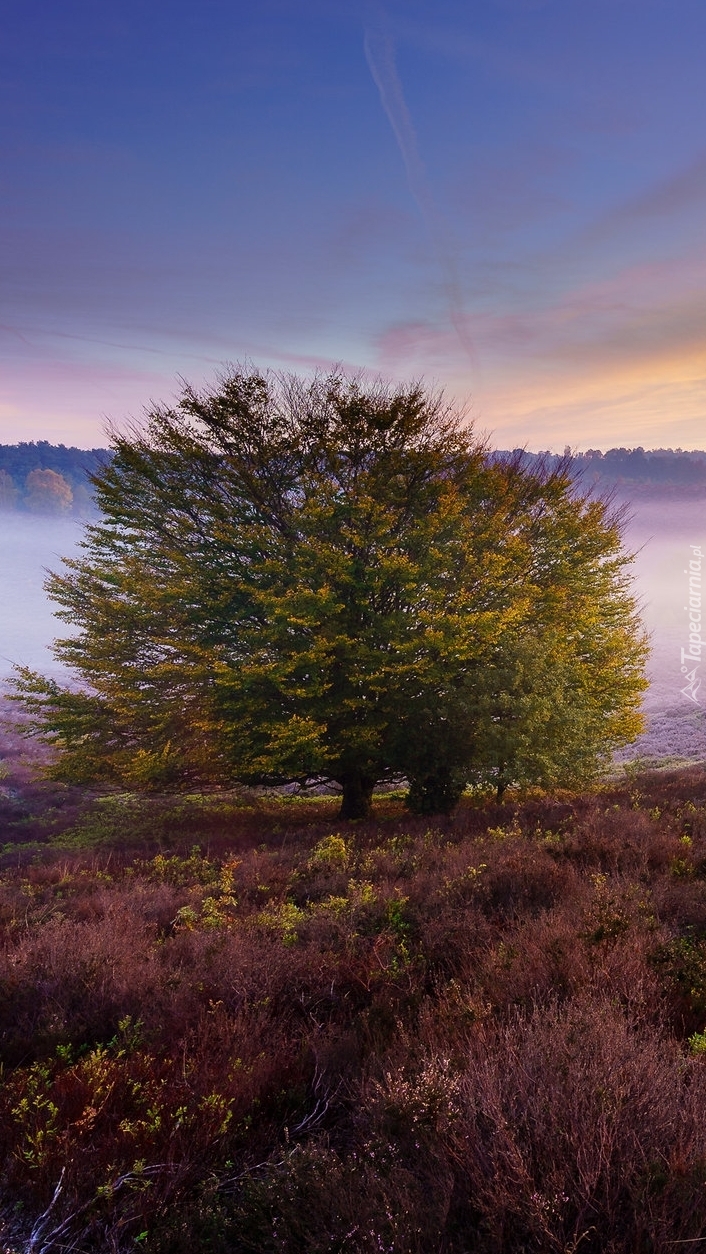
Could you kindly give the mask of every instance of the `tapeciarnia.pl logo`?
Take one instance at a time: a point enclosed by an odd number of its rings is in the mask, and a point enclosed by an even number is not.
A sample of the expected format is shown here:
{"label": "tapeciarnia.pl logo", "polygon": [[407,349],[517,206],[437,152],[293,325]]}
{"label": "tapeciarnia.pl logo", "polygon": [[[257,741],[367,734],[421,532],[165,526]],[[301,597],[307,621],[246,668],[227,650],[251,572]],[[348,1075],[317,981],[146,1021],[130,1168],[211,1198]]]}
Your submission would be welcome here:
{"label": "tapeciarnia.pl logo", "polygon": [[684,572],[688,577],[688,605],[684,607],[688,614],[689,636],[688,650],[681,648],[681,672],[687,682],[681,693],[693,702],[700,704],[698,694],[701,684],[701,677],[696,674],[701,662],[703,641],[701,636],[702,618],[702,551],[700,545],[690,545],[691,555],[688,566]]}

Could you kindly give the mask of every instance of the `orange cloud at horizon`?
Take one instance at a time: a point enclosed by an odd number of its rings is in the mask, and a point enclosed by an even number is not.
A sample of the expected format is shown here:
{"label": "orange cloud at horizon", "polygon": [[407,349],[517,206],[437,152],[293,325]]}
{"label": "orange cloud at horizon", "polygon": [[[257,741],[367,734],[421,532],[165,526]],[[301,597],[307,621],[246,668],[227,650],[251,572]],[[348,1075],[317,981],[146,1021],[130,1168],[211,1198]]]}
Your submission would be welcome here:
{"label": "orange cloud at horizon", "polygon": [[383,373],[421,374],[448,381],[447,391],[462,400],[466,398],[477,426],[489,432],[493,443],[562,448],[568,444],[575,448],[623,446],[706,448],[706,253],[626,267],[607,279],[579,284],[538,309],[502,310],[466,318],[480,367],[469,360],[449,325],[412,322],[389,328],[376,342],[378,360]]}
{"label": "orange cloud at horizon", "polygon": [[489,432],[492,443],[556,449],[569,445],[576,450],[622,446],[706,448],[706,374],[701,360],[693,374],[686,372],[679,378],[665,370],[640,371],[617,370],[600,378],[547,378],[528,385],[527,380],[519,380],[514,388],[500,384],[479,390],[472,396],[471,415],[478,426]]}

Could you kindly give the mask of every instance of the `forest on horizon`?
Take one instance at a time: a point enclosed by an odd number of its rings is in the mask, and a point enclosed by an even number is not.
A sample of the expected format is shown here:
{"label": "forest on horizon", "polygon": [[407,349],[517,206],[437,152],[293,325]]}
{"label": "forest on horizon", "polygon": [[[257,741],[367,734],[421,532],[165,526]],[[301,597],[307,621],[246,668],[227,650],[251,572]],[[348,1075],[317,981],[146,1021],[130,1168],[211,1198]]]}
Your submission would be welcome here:
{"label": "forest on horizon", "polygon": [[[91,475],[113,455],[110,449],[101,447],[86,449],[41,440],[0,445],[0,511],[15,510],[37,514],[83,515],[92,508]],[[541,461],[549,468],[555,468],[565,456],[571,456],[573,473],[587,486],[593,486],[680,489],[706,489],[706,450],[654,449],[615,447],[604,452],[594,449],[576,453],[567,448],[563,455],[544,450],[535,453],[520,449],[512,449],[513,454],[523,453],[528,468]],[[498,449],[492,453],[492,457],[503,458],[509,456],[511,451]]]}

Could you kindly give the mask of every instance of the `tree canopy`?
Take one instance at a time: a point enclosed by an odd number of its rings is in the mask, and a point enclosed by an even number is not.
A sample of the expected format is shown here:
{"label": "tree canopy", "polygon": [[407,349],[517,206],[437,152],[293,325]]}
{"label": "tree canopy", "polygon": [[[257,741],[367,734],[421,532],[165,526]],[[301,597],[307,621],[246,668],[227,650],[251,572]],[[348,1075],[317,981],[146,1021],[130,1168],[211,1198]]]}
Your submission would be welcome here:
{"label": "tree canopy", "polygon": [[330,780],[341,786],[343,817],[364,816],[376,783],[407,778],[410,804],[419,811],[449,810],[468,783],[568,783],[596,772],[616,747],[638,734],[646,647],[630,588],[619,522],[605,503],[576,491],[566,465],[528,470],[520,458],[494,459],[451,405],[417,384],[395,388],[333,373],[310,380],[234,369],[202,393],[185,384],[177,405],[153,407],[143,424],[114,437],[114,456],[93,476],[99,520],[86,527],[83,552],[47,585],[74,634],[55,643],[56,656],[81,682],[65,686],[22,670],[17,686],[38,731],[58,747],[55,773],[61,778],[157,788],[236,782],[272,785]]}

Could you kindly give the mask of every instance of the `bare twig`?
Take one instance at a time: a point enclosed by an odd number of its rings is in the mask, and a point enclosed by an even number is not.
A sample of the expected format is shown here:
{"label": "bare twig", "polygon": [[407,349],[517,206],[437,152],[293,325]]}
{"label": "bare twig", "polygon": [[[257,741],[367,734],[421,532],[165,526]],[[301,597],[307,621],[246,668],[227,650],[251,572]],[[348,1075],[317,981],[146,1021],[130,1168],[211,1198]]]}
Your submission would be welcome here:
{"label": "bare twig", "polygon": [[[59,1239],[66,1236],[71,1225],[87,1211],[94,1203],[97,1198],[93,1197],[68,1215],[64,1220],[49,1232],[45,1231],[49,1217],[63,1189],[63,1181],[66,1168],[62,1168],[61,1174],[51,1201],[46,1209],[36,1222],[30,1235],[24,1254],[50,1254],[52,1248],[70,1250],[75,1248],[75,1241],[69,1246],[58,1246]],[[125,1173],[110,1184],[110,1193],[114,1194],[126,1185],[140,1180],[157,1172],[174,1169],[168,1164],[161,1163],[148,1166],[139,1172],[131,1171]]]}

